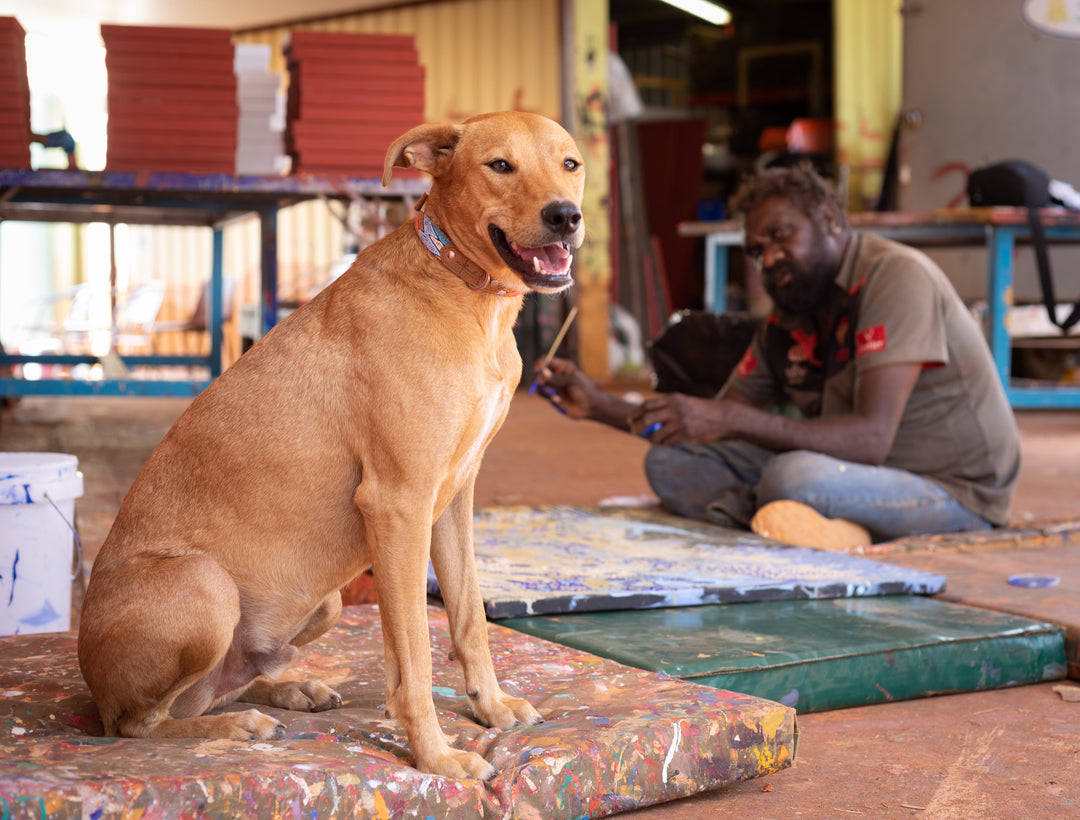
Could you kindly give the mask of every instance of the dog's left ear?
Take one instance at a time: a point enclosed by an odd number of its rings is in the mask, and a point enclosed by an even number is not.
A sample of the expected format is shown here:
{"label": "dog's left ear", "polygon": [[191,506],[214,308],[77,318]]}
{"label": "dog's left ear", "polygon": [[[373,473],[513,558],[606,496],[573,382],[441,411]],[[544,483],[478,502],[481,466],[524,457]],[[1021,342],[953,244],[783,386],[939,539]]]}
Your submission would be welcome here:
{"label": "dog's left ear", "polygon": [[436,177],[444,171],[452,158],[454,151],[463,131],[462,126],[448,123],[434,123],[418,126],[397,139],[389,148],[386,155],[381,185],[387,186],[391,178],[393,167],[412,167]]}

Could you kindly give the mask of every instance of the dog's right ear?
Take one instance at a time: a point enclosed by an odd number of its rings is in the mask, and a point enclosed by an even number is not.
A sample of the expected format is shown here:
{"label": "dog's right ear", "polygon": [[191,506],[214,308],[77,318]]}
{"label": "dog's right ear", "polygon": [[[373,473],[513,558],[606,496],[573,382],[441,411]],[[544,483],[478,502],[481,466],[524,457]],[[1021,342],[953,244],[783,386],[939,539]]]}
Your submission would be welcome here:
{"label": "dog's right ear", "polygon": [[463,131],[463,126],[449,123],[433,123],[418,126],[397,139],[388,149],[385,160],[382,181],[384,187],[388,185],[392,175],[393,167],[415,168],[436,177],[444,171],[452,158],[454,151]]}

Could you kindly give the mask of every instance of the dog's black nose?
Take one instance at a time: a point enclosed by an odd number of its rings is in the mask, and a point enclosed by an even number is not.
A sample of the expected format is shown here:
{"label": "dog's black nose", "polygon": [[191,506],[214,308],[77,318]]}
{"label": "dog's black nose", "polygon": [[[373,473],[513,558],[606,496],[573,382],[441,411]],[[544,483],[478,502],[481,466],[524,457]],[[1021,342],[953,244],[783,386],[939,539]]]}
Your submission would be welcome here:
{"label": "dog's black nose", "polygon": [[565,236],[575,232],[580,224],[582,215],[578,207],[569,201],[559,201],[550,203],[542,209],[541,215],[545,226],[554,233]]}

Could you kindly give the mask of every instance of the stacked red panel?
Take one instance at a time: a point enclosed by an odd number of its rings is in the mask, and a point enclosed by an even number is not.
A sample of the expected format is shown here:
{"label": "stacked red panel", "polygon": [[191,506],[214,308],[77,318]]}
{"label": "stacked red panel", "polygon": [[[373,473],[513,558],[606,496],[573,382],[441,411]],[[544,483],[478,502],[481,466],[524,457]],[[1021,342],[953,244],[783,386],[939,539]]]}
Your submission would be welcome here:
{"label": "stacked red panel", "polygon": [[14,17],[0,17],[0,167],[30,169],[30,102],[25,45],[26,32]]}
{"label": "stacked red panel", "polygon": [[234,73],[234,50],[231,32],[226,29],[103,25],[100,30],[105,44],[108,79],[108,170],[201,173],[233,173],[235,166],[238,114],[236,77]]}
{"label": "stacked red panel", "polygon": [[303,31],[292,31],[285,49],[289,72],[286,126],[286,146],[295,173],[368,178],[380,178],[386,149],[395,138],[424,121],[424,74],[412,36]]}

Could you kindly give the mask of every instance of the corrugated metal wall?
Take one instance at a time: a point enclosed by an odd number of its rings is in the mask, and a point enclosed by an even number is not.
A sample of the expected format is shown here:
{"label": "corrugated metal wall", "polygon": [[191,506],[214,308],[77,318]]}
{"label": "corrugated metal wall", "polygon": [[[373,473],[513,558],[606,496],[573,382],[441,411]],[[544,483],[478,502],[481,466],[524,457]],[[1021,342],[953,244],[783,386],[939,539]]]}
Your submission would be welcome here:
{"label": "corrugated metal wall", "polygon": [[[560,0],[445,0],[357,14],[293,27],[310,30],[414,35],[421,65],[425,67],[425,117],[428,121],[459,120],[488,111],[508,109],[531,110],[559,120],[560,114]],[[272,44],[272,69],[285,76],[282,48],[290,27],[275,27],[238,34],[236,41]]]}

